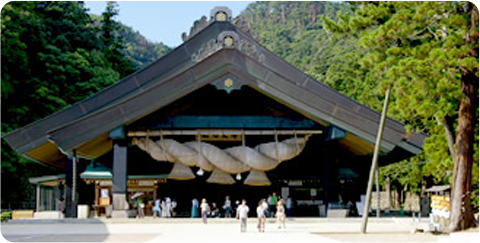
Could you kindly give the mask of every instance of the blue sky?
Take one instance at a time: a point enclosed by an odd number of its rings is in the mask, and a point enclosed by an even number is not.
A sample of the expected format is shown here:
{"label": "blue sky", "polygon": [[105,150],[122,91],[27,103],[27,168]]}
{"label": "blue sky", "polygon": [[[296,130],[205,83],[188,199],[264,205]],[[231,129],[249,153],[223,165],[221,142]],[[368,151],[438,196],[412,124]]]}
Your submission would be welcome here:
{"label": "blue sky", "polygon": [[[120,12],[116,19],[138,31],[150,41],[162,42],[171,47],[177,46],[182,43],[181,36],[182,32],[188,32],[194,21],[200,19],[201,15],[209,16],[210,10],[217,6],[227,6],[233,11],[233,16],[237,16],[252,1],[159,1],[117,1]],[[85,1],[86,7],[90,9],[89,13],[100,15],[105,9],[106,1]]]}

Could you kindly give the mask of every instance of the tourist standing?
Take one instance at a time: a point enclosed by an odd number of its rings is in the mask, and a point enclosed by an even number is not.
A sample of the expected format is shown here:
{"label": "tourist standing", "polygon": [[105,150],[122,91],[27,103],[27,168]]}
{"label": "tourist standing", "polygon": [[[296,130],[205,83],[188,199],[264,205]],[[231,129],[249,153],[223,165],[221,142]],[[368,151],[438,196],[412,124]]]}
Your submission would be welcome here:
{"label": "tourist standing", "polygon": [[227,197],[226,195],[224,206],[223,204],[223,208],[225,211],[225,218],[230,218],[231,216],[231,202],[228,195]]}
{"label": "tourist standing", "polygon": [[281,227],[285,228],[285,209],[283,205],[283,200],[282,200],[278,202],[277,207],[276,216],[277,218],[278,228],[282,228]]}
{"label": "tourist standing", "polygon": [[205,224],[207,224],[207,217],[210,210],[210,208],[206,200],[207,199],[202,199],[202,202],[200,206],[201,210],[202,219]]}
{"label": "tourist standing", "polygon": [[246,204],[246,200],[244,199],[243,198],[242,203],[237,209],[237,213],[236,218],[241,220],[241,233],[246,232],[247,223],[249,208]]}
{"label": "tourist standing", "polygon": [[286,213],[287,217],[291,217],[291,216],[292,200],[290,196],[288,196],[286,200],[285,206],[286,208]]}
{"label": "tourist standing", "polygon": [[153,218],[156,218],[157,214],[158,214],[159,219],[161,216],[160,200],[161,199],[156,199],[155,202],[153,209]]}
{"label": "tourist standing", "polygon": [[195,197],[192,201],[191,217],[194,218],[195,218],[199,216],[198,211],[199,207],[199,203],[197,199]]}
{"label": "tourist standing", "polygon": [[60,201],[58,203],[58,211],[63,212],[61,213],[65,213],[65,199],[63,196]]}
{"label": "tourist standing", "polygon": [[165,200],[162,200],[160,206],[161,204],[161,212],[162,212],[161,214],[163,218],[166,218],[167,216],[167,209]]}
{"label": "tourist standing", "polygon": [[166,211],[167,209],[166,217],[169,218],[171,217],[172,207],[171,199],[168,197],[165,198],[166,206]]}
{"label": "tourist standing", "polygon": [[265,213],[265,209],[263,205],[264,201],[263,198],[259,203],[257,209],[256,208],[257,214],[258,223],[257,227],[259,232],[265,232]]}
{"label": "tourist standing", "polygon": [[262,200],[262,207],[264,211],[266,217],[268,217],[269,206],[267,202],[267,200],[263,199]]}
{"label": "tourist standing", "polygon": [[144,211],[145,205],[143,201],[139,198],[136,203],[138,215],[137,214],[137,218],[144,218],[145,214]]}
{"label": "tourist standing", "polygon": [[278,195],[277,197],[276,192],[273,192],[272,196],[271,197],[271,203],[269,203],[270,205],[270,213],[272,217],[274,216],[276,212],[276,208],[278,199]]}

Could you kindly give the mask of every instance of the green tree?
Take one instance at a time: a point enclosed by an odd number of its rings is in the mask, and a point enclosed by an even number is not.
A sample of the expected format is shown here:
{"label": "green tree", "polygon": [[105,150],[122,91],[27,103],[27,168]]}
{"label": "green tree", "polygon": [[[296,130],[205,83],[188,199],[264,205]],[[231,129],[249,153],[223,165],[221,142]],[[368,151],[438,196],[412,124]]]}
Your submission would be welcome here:
{"label": "green tree", "polygon": [[118,15],[119,12],[117,3],[113,1],[109,1],[104,12],[102,14],[101,24],[101,28],[102,32],[101,37],[106,53],[106,57],[112,66],[113,70],[119,73],[123,77],[133,72],[135,68],[131,61],[126,59],[126,57],[122,51],[125,48],[124,43],[124,38],[118,31],[122,29],[122,25],[118,22],[114,20],[114,17]]}
{"label": "green tree", "polygon": [[[110,54],[98,37],[102,34],[99,29],[94,26],[82,3],[56,1],[58,2],[11,2],[2,7],[1,18],[1,46],[2,64],[1,68],[2,88],[1,98],[2,106],[2,134],[6,133],[39,119],[87,97],[112,84],[129,73],[122,70],[122,74],[113,68],[112,61],[107,58]],[[16,202],[30,199],[32,190],[28,182],[28,177],[48,173],[55,173],[55,169],[45,167],[17,155],[6,143],[2,140],[2,163],[1,167],[2,179],[2,201]],[[112,41],[111,45],[118,45]]]}
{"label": "green tree", "polygon": [[[454,2],[361,2],[353,17],[342,16],[337,23],[325,17],[326,25],[331,32],[356,33],[360,35],[360,46],[369,51],[363,59],[364,66],[379,77],[382,87],[393,85],[395,100],[392,105],[392,112],[398,113],[408,125],[409,130],[424,131],[433,135],[425,141],[425,156],[427,169],[433,162],[448,167],[448,160],[453,161],[451,213],[451,231],[458,231],[474,225],[471,203],[472,181],[472,170],[474,162],[478,165],[478,157],[474,158],[474,146],[479,143],[474,138],[475,127],[478,123],[478,39],[478,11],[472,3]],[[474,182],[478,185],[478,178]]]}

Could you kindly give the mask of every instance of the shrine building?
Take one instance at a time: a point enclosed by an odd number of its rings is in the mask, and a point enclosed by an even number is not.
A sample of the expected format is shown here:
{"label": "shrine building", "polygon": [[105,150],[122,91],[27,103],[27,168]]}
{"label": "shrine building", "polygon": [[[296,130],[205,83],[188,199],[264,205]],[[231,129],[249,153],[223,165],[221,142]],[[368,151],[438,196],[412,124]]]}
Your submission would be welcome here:
{"label": "shrine building", "polygon": [[[183,43],[153,63],[86,99],[5,135],[4,139],[21,156],[66,171],[60,175],[47,175],[29,180],[37,186],[37,211],[56,210],[56,202],[63,197],[66,203],[65,217],[76,217],[78,205],[88,205],[101,215],[111,205],[111,217],[130,217],[135,196],[139,195],[149,204],[156,199],[168,197],[177,201],[177,216],[189,217],[192,200],[205,198],[221,207],[227,194],[233,202],[246,198],[251,208],[274,192],[293,201],[292,216],[326,216],[329,209],[345,208],[346,203],[359,202],[366,189],[380,117],[379,113],[355,101],[304,73],[262,46],[253,38],[247,22],[240,18],[233,20],[231,11],[225,7],[215,7],[208,16],[196,21],[188,34],[182,34]],[[420,153],[426,136],[419,133],[408,134],[401,122],[387,118],[381,143],[380,165],[396,162]]]}

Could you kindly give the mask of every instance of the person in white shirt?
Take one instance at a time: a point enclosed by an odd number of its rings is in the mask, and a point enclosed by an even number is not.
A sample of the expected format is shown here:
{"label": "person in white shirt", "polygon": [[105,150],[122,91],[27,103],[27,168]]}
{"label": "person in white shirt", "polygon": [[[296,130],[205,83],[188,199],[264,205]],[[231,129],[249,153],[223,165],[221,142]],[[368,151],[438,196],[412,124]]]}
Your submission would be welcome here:
{"label": "person in white shirt", "polygon": [[201,210],[202,219],[205,224],[207,224],[207,218],[209,211],[210,213],[210,208],[206,200],[207,199],[202,199],[202,202],[200,206]]}
{"label": "person in white shirt", "polygon": [[243,198],[242,203],[237,209],[237,213],[236,218],[241,220],[241,232],[246,232],[247,222],[249,210],[249,208],[246,204],[246,200],[244,199]]}
{"label": "person in white shirt", "polygon": [[269,207],[268,204],[265,199],[262,199],[262,207],[264,211],[266,218],[268,215],[268,211]]}
{"label": "person in white shirt", "polygon": [[276,216],[277,218],[278,228],[285,228],[285,209],[283,205],[283,200],[280,200],[277,204]]}
{"label": "person in white shirt", "polygon": [[265,212],[266,208],[262,204],[266,202],[262,199],[259,203],[257,209],[256,208],[257,213],[258,223],[257,227],[259,232],[265,232],[265,220],[266,220],[265,216]]}
{"label": "person in white shirt", "polygon": [[166,216],[168,218],[172,217],[171,216],[172,207],[171,200],[169,197],[166,197],[165,202],[166,200],[166,211],[167,209]]}

